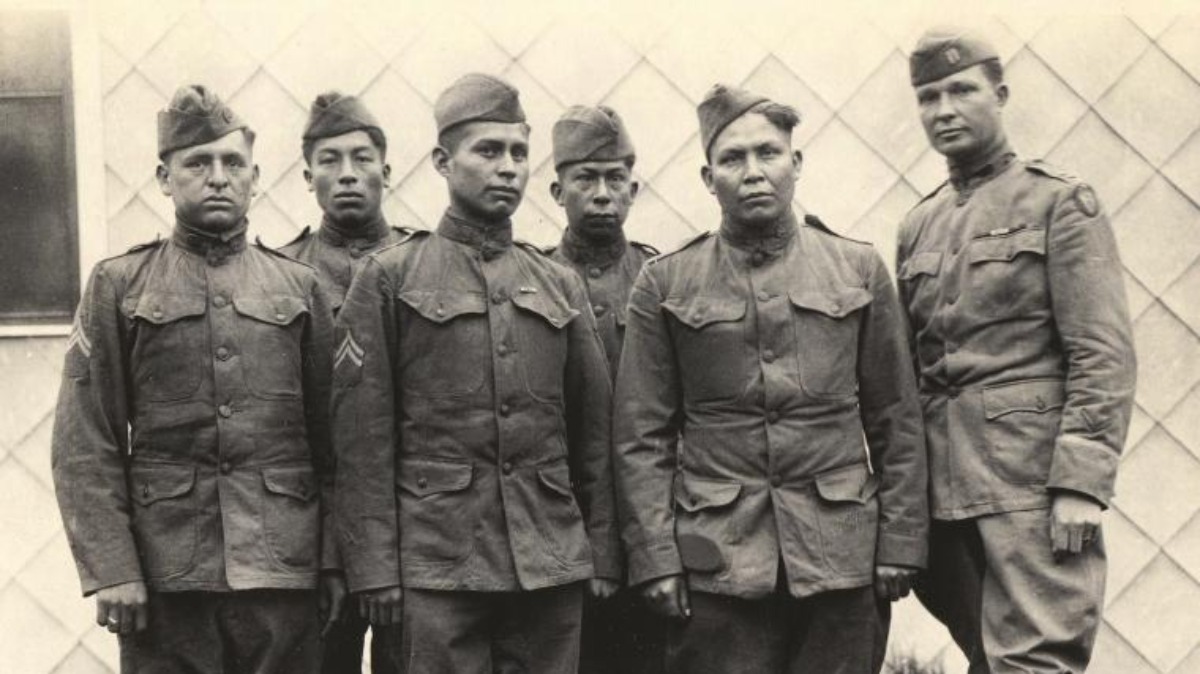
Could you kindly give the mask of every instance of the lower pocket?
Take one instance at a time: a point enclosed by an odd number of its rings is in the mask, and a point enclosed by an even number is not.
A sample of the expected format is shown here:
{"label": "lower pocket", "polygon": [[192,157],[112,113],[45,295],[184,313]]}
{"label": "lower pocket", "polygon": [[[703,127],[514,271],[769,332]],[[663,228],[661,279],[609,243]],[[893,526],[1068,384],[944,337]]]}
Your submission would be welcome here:
{"label": "lower pocket", "polygon": [[539,492],[544,496],[540,499],[540,507],[531,514],[550,553],[563,564],[575,564],[589,560],[590,548],[582,515],[570,485],[569,471],[565,463],[561,465],[538,469]]}
{"label": "lower pocket", "polygon": [[829,570],[837,576],[869,576],[873,573],[879,514],[879,505],[876,496],[878,482],[865,465],[855,465],[822,474],[815,479],[817,514],[824,560]]}
{"label": "lower pocket", "polygon": [[986,459],[998,476],[1013,485],[1045,485],[1049,477],[1055,441],[1059,430],[1064,399],[1064,383],[1056,379],[1020,381],[987,387],[982,391],[985,421]]}
{"label": "lower pocket", "polygon": [[197,545],[197,507],[195,493],[195,469],[190,466],[160,465],[136,465],[130,468],[129,486],[133,507],[133,531],[146,579],[159,579],[177,575],[193,568]]}
{"label": "lower pocket", "polygon": [[319,543],[320,514],[319,509],[318,491],[311,468],[306,466],[264,469],[262,473],[265,490],[264,525],[268,546],[274,559],[287,567],[306,568],[315,567]]}
{"label": "lower pocket", "polygon": [[421,563],[446,563],[458,561],[471,552],[473,546],[478,496],[470,487],[473,480],[473,468],[471,464],[423,460],[405,460],[400,463],[397,478],[401,532],[400,549],[406,560]]}
{"label": "lower pocket", "polygon": [[676,479],[674,496],[676,505],[676,537],[680,548],[683,566],[690,570],[705,573],[716,573],[724,570],[728,567],[729,548],[736,540],[738,532],[734,524],[735,504],[742,490],[742,485],[734,481],[704,479],[684,474]]}

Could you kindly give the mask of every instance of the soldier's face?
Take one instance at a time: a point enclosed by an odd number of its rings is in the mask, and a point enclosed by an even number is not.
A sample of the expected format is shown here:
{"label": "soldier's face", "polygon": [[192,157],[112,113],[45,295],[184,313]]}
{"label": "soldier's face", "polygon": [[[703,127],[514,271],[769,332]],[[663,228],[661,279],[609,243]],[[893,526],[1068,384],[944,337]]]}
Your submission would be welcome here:
{"label": "soldier's face", "polygon": [[749,113],[735,120],[719,133],[711,147],[709,164],[702,168],[702,176],[709,191],[716,196],[725,217],[737,222],[749,224],[765,224],[774,222],[789,212],[801,166],[801,153],[791,150],[791,133],[777,127],[763,114]]}
{"label": "soldier's face", "polygon": [[335,222],[342,224],[359,224],[376,220],[380,214],[382,197],[390,176],[390,168],[366,131],[358,130],[338,136],[318,140],[313,146],[310,166],[305,171],[305,177],[323,212]]}
{"label": "soldier's face", "polygon": [[211,142],[174,151],[156,171],[161,191],[172,198],[177,217],[185,223],[210,231],[225,231],[233,228],[245,217],[257,185],[259,172],[252,160],[252,147],[246,135],[240,129]]}
{"label": "soldier's face", "polygon": [[1009,93],[1005,84],[992,85],[981,64],[918,87],[916,92],[922,124],[932,147],[947,158],[968,158],[985,152],[996,145],[1003,132],[1001,112]]}
{"label": "soldier's face", "polygon": [[623,225],[640,186],[633,178],[631,170],[624,161],[594,161],[576,163],[565,166],[559,173],[558,179],[551,187],[551,192],[557,203],[565,209],[569,225],[578,231],[599,236],[614,235]]}
{"label": "soldier's face", "polygon": [[489,221],[501,220],[512,215],[520,204],[529,177],[528,150],[528,127],[521,123],[470,122],[454,149],[437,148],[434,155],[435,167],[447,180],[452,203],[467,214]]}

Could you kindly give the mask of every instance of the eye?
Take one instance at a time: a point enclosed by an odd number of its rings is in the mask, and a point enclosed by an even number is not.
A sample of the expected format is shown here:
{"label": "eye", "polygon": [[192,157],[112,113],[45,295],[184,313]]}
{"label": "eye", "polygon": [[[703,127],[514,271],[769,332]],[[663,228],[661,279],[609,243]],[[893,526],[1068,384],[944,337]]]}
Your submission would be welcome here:
{"label": "eye", "polygon": [[513,148],[511,152],[514,161],[523,162],[527,159],[528,155],[528,149],[522,146],[518,146]]}
{"label": "eye", "polygon": [[498,154],[497,150],[494,146],[488,145],[477,147],[476,152],[480,155],[487,158],[495,158]]}

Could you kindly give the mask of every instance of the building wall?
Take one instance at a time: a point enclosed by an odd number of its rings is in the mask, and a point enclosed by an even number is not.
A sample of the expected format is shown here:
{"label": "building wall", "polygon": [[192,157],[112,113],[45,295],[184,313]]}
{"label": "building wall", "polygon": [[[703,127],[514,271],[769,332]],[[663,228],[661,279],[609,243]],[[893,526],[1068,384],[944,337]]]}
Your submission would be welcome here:
{"label": "building wall", "polygon": [[[702,188],[694,106],[714,81],[736,82],[798,106],[805,118],[795,137],[806,157],[796,205],[849,236],[869,240],[891,259],[896,225],[908,208],[944,179],[944,162],[925,144],[908,84],[906,54],[924,28],[945,18],[899,14],[832,17],[790,9],[739,12],[710,9],[679,14],[680,4],[653,11],[631,3],[580,14],[499,3],[448,8],[444,3],[334,3],[284,4],[107,2],[74,8],[84,272],[93,260],[170,231],[171,205],[154,184],[155,114],[182,82],[207,82],[258,130],[256,158],[262,168],[261,192],[250,213],[252,232],[273,245],[285,242],[320,215],[302,177],[299,138],[310,100],[328,87],[361,95],[383,121],[389,135],[392,182],[384,208],[394,224],[433,225],[445,204],[444,187],[425,159],[433,139],[432,100],[457,76],[472,69],[500,74],[517,84],[532,125],[533,177],[515,225],[519,236],[543,244],[555,242],[564,219],[550,197],[549,127],[567,105],[606,103],[621,111],[636,141],[642,190],[628,225],[632,237],[665,248],[717,224],[715,201]],[[1015,148],[1026,157],[1044,157],[1092,182],[1111,215],[1123,257],[1141,371],[1134,421],[1121,469],[1116,506],[1105,516],[1109,569],[1105,619],[1092,672],[1118,674],[1200,672],[1200,301],[1200,18],[1143,11],[1139,14],[975,16],[1001,49],[1013,94],[1005,115]],[[8,337],[0,340],[0,523],[6,553],[0,555],[0,670],[33,674],[106,672],[117,668],[115,639],[93,623],[93,603],[81,599],[53,496],[49,467],[50,429],[65,339],[52,337]],[[892,647],[928,658],[944,657],[950,673],[965,669],[944,631],[911,599],[897,607]]]}

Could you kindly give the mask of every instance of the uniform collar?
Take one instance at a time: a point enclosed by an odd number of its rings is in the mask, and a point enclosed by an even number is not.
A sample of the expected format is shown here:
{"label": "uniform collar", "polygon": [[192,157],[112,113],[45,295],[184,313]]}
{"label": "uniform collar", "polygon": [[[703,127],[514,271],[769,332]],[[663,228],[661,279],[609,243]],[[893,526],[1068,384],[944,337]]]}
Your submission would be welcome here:
{"label": "uniform collar", "polygon": [[1015,155],[1008,143],[1004,142],[988,153],[979,157],[961,162],[948,161],[950,184],[958,191],[972,190],[999,174],[1013,162]]}
{"label": "uniform collar", "polygon": [[218,233],[207,232],[177,219],[172,235],[172,239],[176,245],[192,253],[205,257],[210,264],[216,265],[221,263],[227,258],[245,249],[248,220],[243,218],[240,223],[229,231]]}
{"label": "uniform collar", "polygon": [[372,244],[376,243],[388,235],[390,228],[385,218],[381,215],[376,219],[357,228],[344,227],[338,224],[326,215],[323,219],[318,233],[322,240],[336,247],[345,247],[353,242],[364,244]]}
{"label": "uniform collar", "polygon": [[794,213],[789,209],[784,217],[765,227],[752,227],[734,222],[724,217],[720,227],[720,236],[735,248],[750,254],[752,263],[757,265],[780,256],[794,237],[798,229]]}
{"label": "uniform collar", "polygon": [[623,229],[618,228],[615,237],[606,241],[596,241],[590,239],[568,226],[564,231],[560,246],[564,256],[573,263],[580,264],[592,264],[605,269],[621,259],[625,252],[628,245]]}
{"label": "uniform collar", "polygon": [[447,210],[442,217],[437,230],[438,234],[453,241],[469,246],[479,251],[485,260],[490,260],[502,254],[512,246],[512,229],[511,220],[507,218],[498,223],[484,223],[464,218]]}

